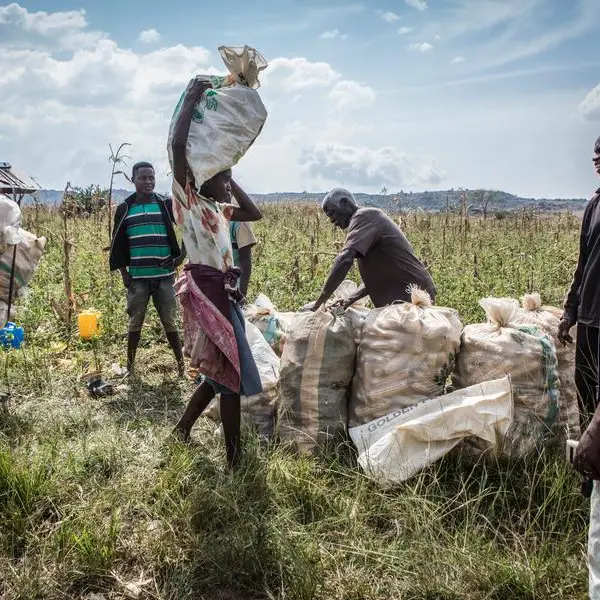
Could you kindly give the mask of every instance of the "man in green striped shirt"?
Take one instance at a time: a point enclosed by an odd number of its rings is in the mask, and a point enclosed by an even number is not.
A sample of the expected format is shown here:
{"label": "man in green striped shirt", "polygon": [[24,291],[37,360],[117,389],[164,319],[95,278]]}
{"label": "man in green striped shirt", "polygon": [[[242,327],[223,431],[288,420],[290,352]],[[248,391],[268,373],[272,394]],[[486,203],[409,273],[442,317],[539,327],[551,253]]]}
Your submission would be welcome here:
{"label": "man in green striped shirt", "polygon": [[136,193],[126,199],[116,210],[110,261],[111,270],[120,270],[127,293],[127,310],[129,318],[127,367],[132,372],[148,303],[151,297],[163,325],[167,338],[176,358],[180,375],[184,374],[184,363],[181,343],[177,327],[177,302],[173,287],[176,267],[183,261],[185,254],[180,248],[173,227],[174,218],[170,199],[165,200],[154,193],[155,175],[152,165],[148,163],[137,163],[132,169],[132,180],[136,188]]}
{"label": "man in green striped shirt", "polygon": [[171,255],[171,251],[168,242],[167,230],[157,201],[152,197],[139,200],[129,207],[125,221],[126,233],[129,240],[130,254],[129,274],[133,280],[145,280],[158,278],[163,279],[170,277],[175,274],[172,261],[168,261]]}

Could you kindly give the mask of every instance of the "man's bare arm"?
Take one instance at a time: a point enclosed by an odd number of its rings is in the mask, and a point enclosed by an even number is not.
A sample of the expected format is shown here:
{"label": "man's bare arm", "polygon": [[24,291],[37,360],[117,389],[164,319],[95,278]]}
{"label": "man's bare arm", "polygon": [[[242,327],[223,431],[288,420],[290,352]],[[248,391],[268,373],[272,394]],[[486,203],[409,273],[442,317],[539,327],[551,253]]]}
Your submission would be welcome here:
{"label": "man's bare arm", "polygon": [[344,248],[337,257],[321,294],[311,309],[315,311],[328,300],[335,291],[344,280],[351,268],[357,252],[351,248]]}
{"label": "man's bare arm", "polygon": [[578,445],[576,449],[573,466],[578,471],[586,477],[596,480],[600,480],[600,406],[598,406],[591,420],[589,425],[581,437]]}
{"label": "man's bare arm", "polygon": [[342,301],[341,304],[344,309],[348,308],[348,307],[357,302],[368,295],[368,293],[363,283],[361,285],[354,294],[353,294],[347,299]]}

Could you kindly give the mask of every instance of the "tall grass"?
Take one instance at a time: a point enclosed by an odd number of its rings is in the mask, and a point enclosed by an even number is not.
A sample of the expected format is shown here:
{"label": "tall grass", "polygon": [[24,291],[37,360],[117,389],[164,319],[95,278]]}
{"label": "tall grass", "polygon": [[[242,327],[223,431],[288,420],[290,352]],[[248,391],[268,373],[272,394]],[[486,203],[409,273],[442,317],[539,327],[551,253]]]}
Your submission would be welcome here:
{"label": "tall grass", "polygon": [[[100,368],[110,377],[110,364],[123,361],[126,320],[121,279],[108,276],[105,242],[106,221],[96,217],[71,221],[73,290],[79,308],[95,307],[103,313],[103,335],[92,345],[68,333],[51,309],[51,299],[62,299],[60,222],[54,213],[24,215],[30,228],[50,237],[47,251],[18,319],[25,326],[28,343],[23,350],[0,353],[0,390],[11,394],[5,409],[0,408],[0,597],[8,600],[41,598],[294,599],[328,598],[350,600],[400,598],[413,600],[586,598],[586,573],[584,547],[589,506],[579,493],[579,481],[560,457],[545,452],[527,462],[469,464],[455,454],[394,489],[382,491],[361,474],[350,451],[321,458],[296,458],[277,446],[261,445],[252,431],[245,431],[246,453],[239,473],[226,473],[221,440],[214,438],[212,423],[202,420],[194,434],[199,443],[191,448],[170,442],[168,435],[193,386],[175,379],[176,366],[151,308],[139,357],[141,381],[119,386],[118,395],[105,399],[90,399],[80,379],[86,372]],[[546,302],[559,304],[576,260],[578,223],[572,216],[523,213],[500,219],[465,219],[459,215],[404,214],[398,216],[418,254],[428,263],[440,292],[438,302],[458,309],[465,323],[483,318],[476,300],[487,294],[518,296],[530,290],[540,291]],[[316,297],[342,240],[313,206],[265,207],[265,219],[255,227],[259,242],[250,294],[266,292],[281,309],[292,309]]]}

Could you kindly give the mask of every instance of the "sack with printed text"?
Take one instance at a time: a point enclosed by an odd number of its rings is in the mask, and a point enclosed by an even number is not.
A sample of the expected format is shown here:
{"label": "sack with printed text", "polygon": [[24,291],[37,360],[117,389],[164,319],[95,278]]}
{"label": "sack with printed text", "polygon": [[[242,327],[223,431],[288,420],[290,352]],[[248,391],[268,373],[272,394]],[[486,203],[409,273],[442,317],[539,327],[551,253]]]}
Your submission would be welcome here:
{"label": "sack with printed text", "polygon": [[[203,183],[219,173],[236,165],[248,150],[261,131],[267,117],[267,112],[257,91],[259,84],[258,76],[267,66],[265,59],[255,50],[249,47],[237,48],[220,46],[219,51],[229,72],[227,76],[197,75],[198,79],[209,81],[213,87],[204,93],[195,108],[188,136],[186,154],[188,164],[193,174],[198,190]],[[167,148],[171,168],[173,167],[172,142],[174,129],[185,95],[185,91],[180,98],[171,120]]]}
{"label": "sack with printed text", "polygon": [[438,397],[424,400],[414,405],[403,408],[364,425],[349,430],[350,436],[358,451],[358,461],[363,470],[380,485],[388,486],[402,482],[448,453],[464,439],[472,437],[477,438],[480,444],[491,450],[497,450],[511,425],[513,402],[509,377],[486,382]]}
{"label": "sack with printed text", "polygon": [[446,381],[451,373],[460,344],[461,324],[456,311],[448,308],[432,306],[430,296],[424,291],[413,287],[410,301],[371,310],[367,315],[362,328],[350,403],[349,427],[356,427],[425,399],[437,396],[444,392]]}

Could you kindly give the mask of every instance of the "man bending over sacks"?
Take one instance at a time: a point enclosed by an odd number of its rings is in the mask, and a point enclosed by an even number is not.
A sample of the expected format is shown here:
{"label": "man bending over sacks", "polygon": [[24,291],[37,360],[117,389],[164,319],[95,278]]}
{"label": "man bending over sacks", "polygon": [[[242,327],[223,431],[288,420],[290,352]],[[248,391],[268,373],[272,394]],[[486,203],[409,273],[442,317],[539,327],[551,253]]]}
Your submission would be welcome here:
{"label": "man bending over sacks", "polygon": [[322,203],[323,210],[333,224],[347,231],[344,247],[337,257],[321,294],[311,309],[315,311],[328,300],[345,278],[356,258],[363,283],[352,297],[341,302],[341,306],[345,309],[362,298],[368,295],[375,307],[381,307],[397,301],[410,301],[409,287],[415,285],[428,292],[432,300],[435,300],[436,290],[431,277],[424,265],[416,256],[411,245],[396,223],[380,209],[369,207],[359,208],[350,192],[342,188],[335,188],[326,195]]}

